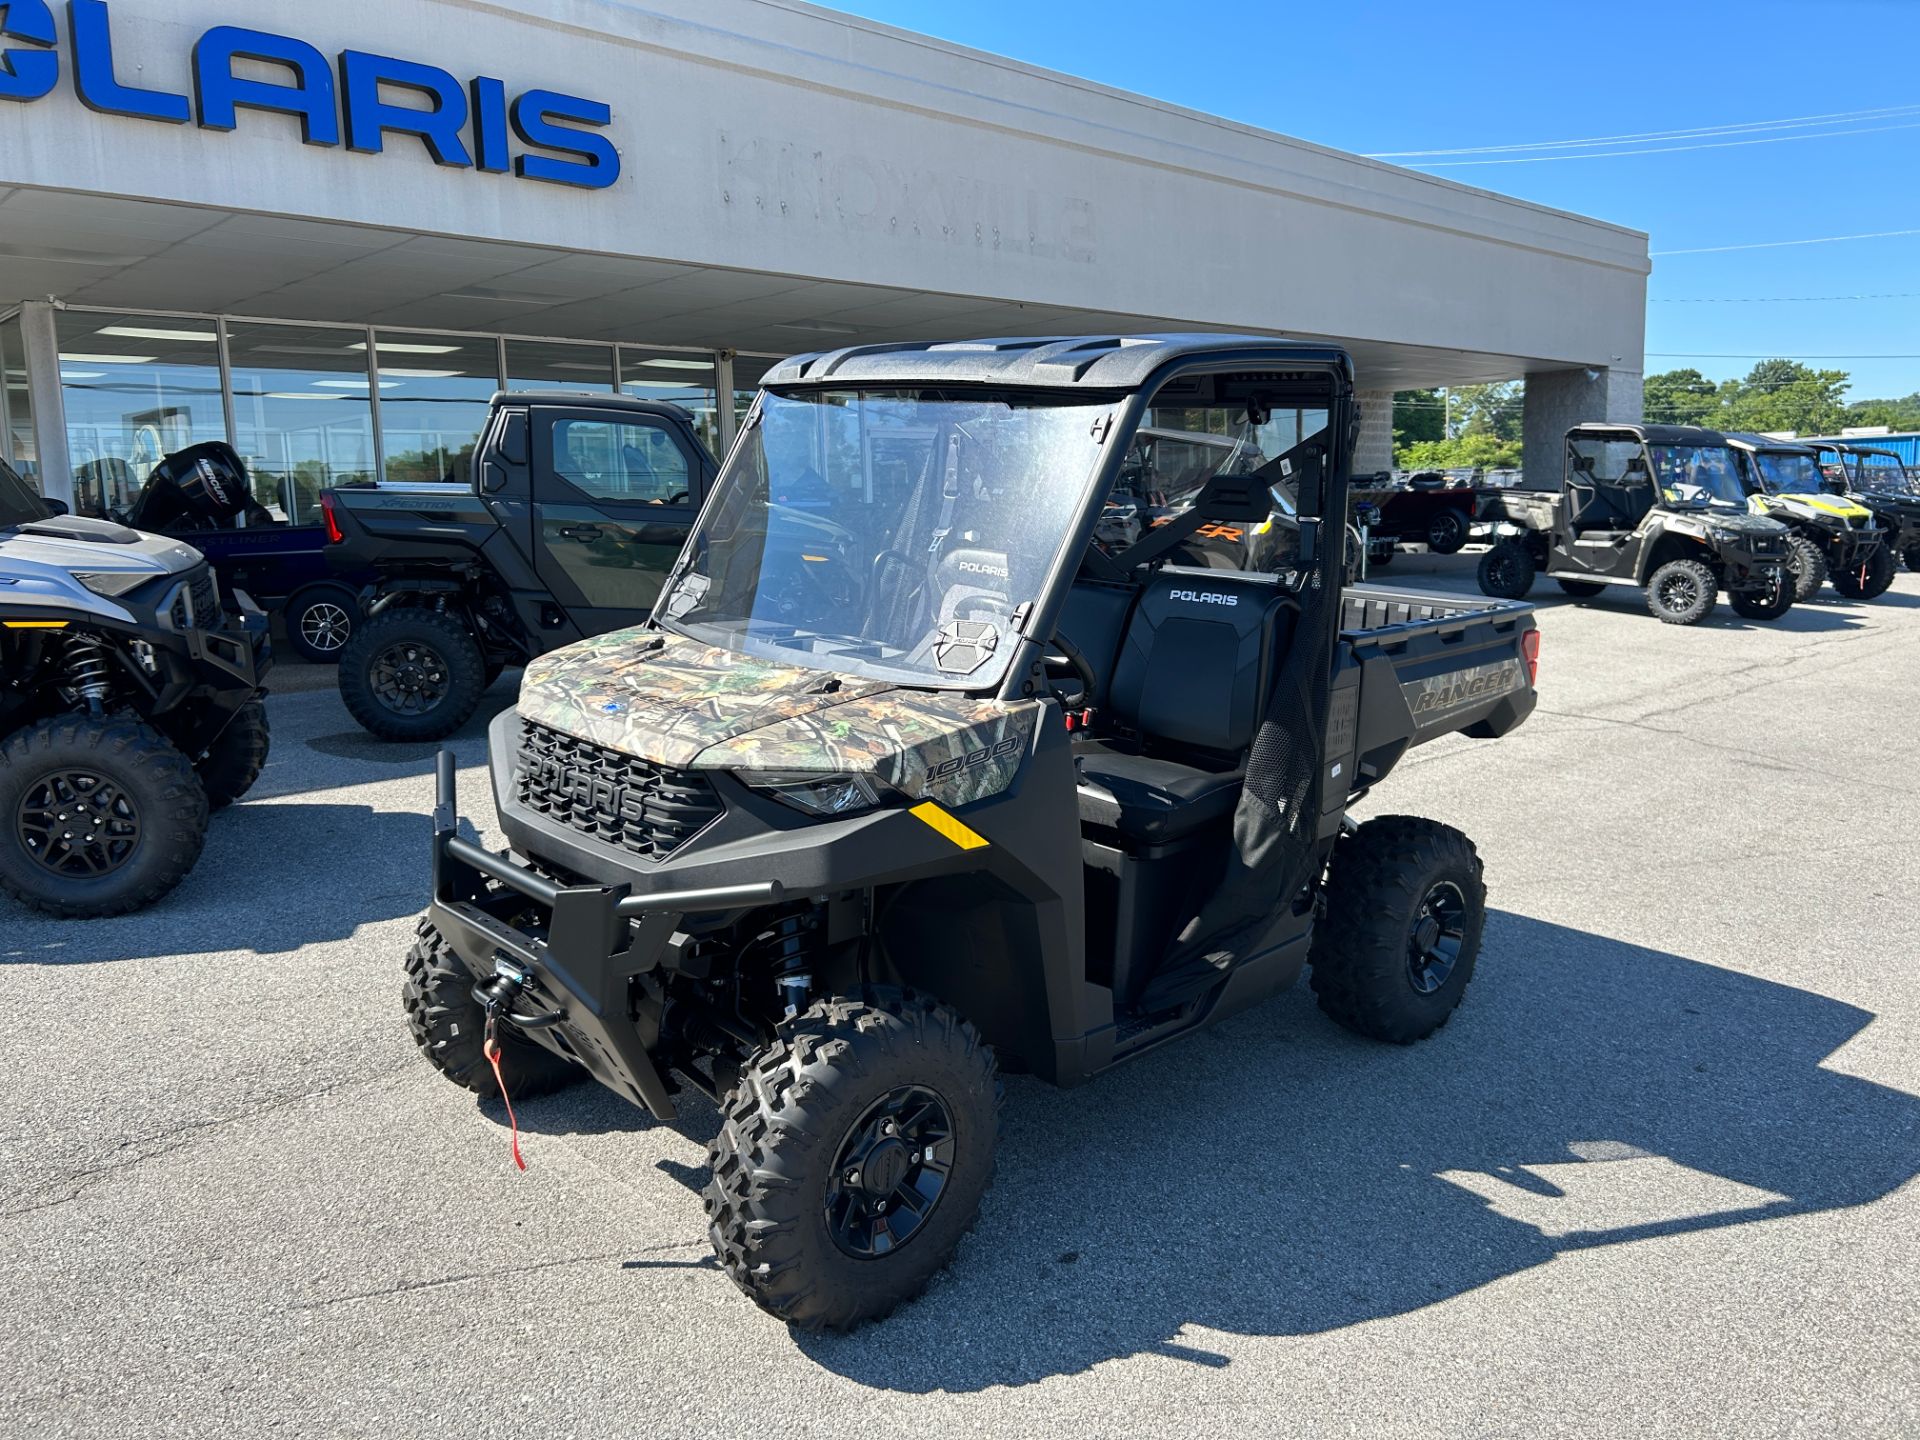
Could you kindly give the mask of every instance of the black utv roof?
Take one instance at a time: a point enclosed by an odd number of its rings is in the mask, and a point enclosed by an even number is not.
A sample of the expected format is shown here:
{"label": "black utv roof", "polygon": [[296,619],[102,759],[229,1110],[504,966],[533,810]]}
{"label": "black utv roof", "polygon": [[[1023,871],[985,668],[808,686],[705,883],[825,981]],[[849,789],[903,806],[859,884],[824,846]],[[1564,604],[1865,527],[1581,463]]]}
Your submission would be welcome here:
{"label": "black utv roof", "polygon": [[1724,432],[1726,441],[1741,450],[1760,453],[1798,455],[1813,457],[1817,456],[1817,450],[1810,445],[1751,432]]}
{"label": "black utv roof", "polygon": [[1623,433],[1632,435],[1646,443],[1654,445],[1719,446],[1726,444],[1727,437],[1720,432],[1703,427],[1632,422],[1587,422],[1574,426],[1569,432],[1569,438],[1582,434]]}
{"label": "black utv roof", "polygon": [[1211,360],[1283,369],[1292,365],[1335,366],[1351,380],[1351,359],[1335,345],[1285,341],[1263,336],[1196,333],[1117,336],[987,338],[961,341],[883,343],[794,356],[766,371],[761,384],[981,384],[1041,388],[1138,389],[1169,363],[1187,360]]}
{"label": "black utv roof", "polygon": [[533,406],[578,404],[583,401],[591,402],[595,407],[653,416],[668,415],[684,420],[688,417],[685,408],[665,401],[646,400],[607,391],[582,388],[578,390],[563,389],[511,390],[495,391],[491,403],[495,406],[509,404]]}

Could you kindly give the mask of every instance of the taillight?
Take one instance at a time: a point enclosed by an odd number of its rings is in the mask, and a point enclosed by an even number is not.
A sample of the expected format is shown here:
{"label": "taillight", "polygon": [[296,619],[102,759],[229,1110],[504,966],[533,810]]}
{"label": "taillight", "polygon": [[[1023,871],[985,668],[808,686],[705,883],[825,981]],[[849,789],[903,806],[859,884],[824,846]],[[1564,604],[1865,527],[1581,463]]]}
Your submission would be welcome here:
{"label": "taillight", "polygon": [[339,525],[335,511],[334,497],[329,493],[324,493],[320,496],[323,522],[329,543],[344,543],[344,535]]}
{"label": "taillight", "polygon": [[1521,644],[1522,654],[1526,665],[1529,685],[1536,688],[1541,635],[1537,629],[1523,633]]}

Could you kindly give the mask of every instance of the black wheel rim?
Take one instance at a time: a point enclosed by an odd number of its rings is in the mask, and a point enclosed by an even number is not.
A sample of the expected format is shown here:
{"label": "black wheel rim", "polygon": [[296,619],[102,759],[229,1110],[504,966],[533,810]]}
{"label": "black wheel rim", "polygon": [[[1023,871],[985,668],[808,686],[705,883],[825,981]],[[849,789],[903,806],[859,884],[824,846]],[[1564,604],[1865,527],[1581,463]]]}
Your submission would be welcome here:
{"label": "black wheel rim", "polygon": [[369,668],[369,689],[382,706],[397,714],[418,715],[431,711],[445,699],[450,685],[449,670],[444,658],[434,649],[417,641],[401,641],[387,646],[375,654]]}
{"label": "black wheel rim", "polygon": [[1467,907],[1465,897],[1457,885],[1450,881],[1440,881],[1430,887],[1415,914],[1409,930],[1408,955],[1409,980],[1416,992],[1430,995],[1445,985],[1458,964],[1464,944]]}
{"label": "black wheel rim", "polygon": [[1690,609],[1698,602],[1699,588],[1692,576],[1684,573],[1664,576],[1659,589],[1659,598],[1663,607],[1675,613],[1682,613]]}
{"label": "black wheel rim", "polygon": [[1514,588],[1518,577],[1518,563],[1512,556],[1496,556],[1489,564],[1490,577],[1495,588],[1503,590]]}
{"label": "black wheel rim", "polygon": [[848,1131],[839,1148],[826,1188],[824,1214],[828,1231],[838,1249],[858,1259],[878,1259],[893,1253],[920,1233],[948,1187],[955,1148],[952,1119],[946,1103],[932,1088],[902,1085],[875,1102]]}
{"label": "black wheel rim", "polygon": [[330,602],[320,602],[309,606],[300,616],[299,633],[304,643],[313,651],[331,654],[343,647],[351,633],[351,618],[343,606]]}
{"label": "black wheel rim", "polygon": [[1431,548],[1441,548],[1451,543],[1456,536],[1459,523],[1456,517],[1451,514],[1436,517],[1430,524],[1429,543]]}
{"label": "black wheel rim", "polygon": [[15,814],[16,832],[23,847],[42,867],[62,877],[86,879],[107,875],[124,865],[141,843],[140,811],[124,788],[112,778],[87,769],[69,768],[48,773],[30,784]]}

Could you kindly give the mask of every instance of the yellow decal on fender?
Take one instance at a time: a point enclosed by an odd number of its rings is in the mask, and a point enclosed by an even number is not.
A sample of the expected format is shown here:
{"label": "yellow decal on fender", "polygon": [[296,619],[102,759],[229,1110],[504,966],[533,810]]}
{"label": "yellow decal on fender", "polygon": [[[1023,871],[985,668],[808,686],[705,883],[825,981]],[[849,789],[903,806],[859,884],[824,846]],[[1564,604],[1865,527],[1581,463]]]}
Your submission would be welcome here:
{"label": "yellow decal on fender", "polygon": [[4,622],[5,628],[16,629],[58,629],[65,628],[70,622],[63,620],[9,620]]}
{"label": "yellow decal on fender", "polygon": [[990,843],[934,802],[926,801],[912,808],[911,814],[963,850],[968,850],[985,847]]}

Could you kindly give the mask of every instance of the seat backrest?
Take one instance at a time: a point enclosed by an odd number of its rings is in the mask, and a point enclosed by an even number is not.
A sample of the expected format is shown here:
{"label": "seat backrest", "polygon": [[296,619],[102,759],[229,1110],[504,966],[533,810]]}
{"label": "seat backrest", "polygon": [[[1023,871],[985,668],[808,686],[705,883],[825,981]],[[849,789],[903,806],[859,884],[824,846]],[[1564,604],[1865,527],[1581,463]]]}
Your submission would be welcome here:
{"label": "seat backrest", "polygon": [[1135,593],[1133,586],[1078,579],[1067,593],[1055,630],[1078,650],[1094,673],[1094,689],[1086,703],[1102,711],[1107,707],[1121,641],[1133,604]]}
{"label": "seat backrest", "polygon": [[1128,623],[1110,687],[1109,713],[1150,740],[1228,755],[1250,747],[1265,704],[1276,661],[1292,638],[1293,607],[1276,579],[1259,575],[1166,567],[1146,585]]}

